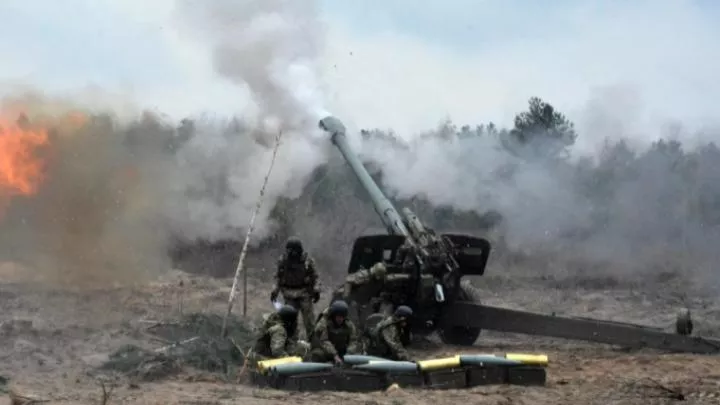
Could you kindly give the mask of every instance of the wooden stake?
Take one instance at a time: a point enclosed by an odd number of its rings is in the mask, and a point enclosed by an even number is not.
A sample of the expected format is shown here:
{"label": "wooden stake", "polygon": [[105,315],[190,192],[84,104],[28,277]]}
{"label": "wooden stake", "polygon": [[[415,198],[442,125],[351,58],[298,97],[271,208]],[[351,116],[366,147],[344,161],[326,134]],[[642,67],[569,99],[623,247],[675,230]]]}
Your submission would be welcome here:
{"label": "wooden stake", "polygon": [[275,143],[270,165],[266,174],[255,209],[252,215],[238,262],[233,282],[229,296],[227,310],[223,320],[221,336],[225,338],[227,331],[227,321],[232,311],[233,304],[237,293],[237,285],[239,281],[241,272],[243,275],[243,316],[247,316],[247,287],[248,281],[247,271],[244,267],[244,263],[251,234],[252,234],[256,217],[262,205],[264,195],[267,184],[275,162],[281,139],[282,131],[279,131],[275,138]]}

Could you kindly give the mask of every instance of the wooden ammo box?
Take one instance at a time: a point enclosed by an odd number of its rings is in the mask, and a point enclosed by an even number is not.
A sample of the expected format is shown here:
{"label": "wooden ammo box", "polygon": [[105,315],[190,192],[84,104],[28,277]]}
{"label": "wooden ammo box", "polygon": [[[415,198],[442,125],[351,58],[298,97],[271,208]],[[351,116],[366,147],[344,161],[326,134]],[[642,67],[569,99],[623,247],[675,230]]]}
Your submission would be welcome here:
{"label": "wooden ammo box", "polygon": [[505,366],[472,366],[467,368],[467,383],[468,387],[471,387],[485,385],[495,385],[506,384],[508,379],[508,374],[509,368]]}
{"label": "wooden ammo box", "polygon": [[396,384],[401,387],[424,387],[424,377],[421,373],[417,372],[411,373],[397,373],[389,372],[385,374],[386,386]]}
{"label": "wooden ammo box", "polygon": [[328,391],[335,390],[335,375],[331,372],[317,372],[313,373],[307,373],[298,375],[284,376],[279,376],[276,388],[282,390],[305,392]]}
{"label": "wooden ammo box", "polygon": [[544,385],[546,382],[546,369],[543,367],[521,366],[523,367],[510,367],[508,370],[508,374],[507,383],[514,385]]}
{"label": "wooden ammo box", "polygon": [[439,389],[459,389],[466,388],[468,384],[467,379],[467,369],[465,368],[460,367],[456,368],[428,371],[424,372],[424,380],[426,388]]}
{"label": "wooden ammo box", "polygon": [[366,392],[386,389],[386,382],[384,377],[376,373],[356,370],[345,369],[336,373],[334,383],[337,391],[356,392]]}
{"label": "wooden ammo box", "polygon": [[259,388],[270,388],[277,389],[279,384],[278,378],[271,375],[263,374],[256,372],[252,372],[249,374],[250,378],[250,383],[255,386]]}

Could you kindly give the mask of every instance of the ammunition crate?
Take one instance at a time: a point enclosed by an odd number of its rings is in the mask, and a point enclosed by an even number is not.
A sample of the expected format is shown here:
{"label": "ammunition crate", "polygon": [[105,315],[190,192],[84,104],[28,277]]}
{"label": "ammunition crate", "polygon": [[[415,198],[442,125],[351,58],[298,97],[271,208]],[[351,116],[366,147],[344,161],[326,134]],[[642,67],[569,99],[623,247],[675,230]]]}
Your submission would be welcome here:
{"label": "ammunition crate", "polygon": [[340,373],[335,374],[335,389],[339,391],[352,392],[366,392],[386,389],[386,382],[384,377],[375,373],[347,369]]}
{"label": "ammunition crate", "polygon": [[514,385],[544,385],[546,382],[546,369],[543,367],[524,367],[510,367],[508,370],[508,374],[507,383]]}
{"label": "ammunition crate", "polygon": [[424,387],[424,376],[417,372],[415,373],[385,373],[385,385],[389,386],[393,384],[396,384],[402,388],[409,387]]}
{"label": "ammunition crate", "polygon": [[468,387],[472,387],[486,385],[495,385],[506,384],[508,380],[508,367],[500,366],[489,366],[479,367],[469,367],[467,371],[467,383]]}
{"label": "ammunition crate", "polygon": [[332,372],[319,372],[317,373],[309,373],[284,377],[278,377],[277,389],[284,390],[303,392],[332,391],[336,390],[335,383],[336,378]]}
{"label": "ammunition crate", "polygon": [[273,386],[271,377],[266,375],[261,374],[253,371],[249,373],[250,381],[251,383],[259,388],[277,388]]}
{"label": "ammunition crate", "polygon": [[309,373],[289,376],[265,375],[254,372],[250,372],[250,382],[258,388],[270,388],[282,390],[301,392],[334,391],[355,392],[369,392],[382,390],[393,384],[406,388],[453,389],[458,389],[486,385],[500,385],[505,384],[529,386],[546,384],[546,368],[534,366],[470,366],[449,369],[420,372],[403,373],[395,372],[380,373],[348,369]]}
{"label": "ammunition crate", "polygon": [[454,368],[450,369],[438,370],[424,372],[425,387],[435,389],[459,389],[466,388],[468,384],[468,370],[464,368]]}

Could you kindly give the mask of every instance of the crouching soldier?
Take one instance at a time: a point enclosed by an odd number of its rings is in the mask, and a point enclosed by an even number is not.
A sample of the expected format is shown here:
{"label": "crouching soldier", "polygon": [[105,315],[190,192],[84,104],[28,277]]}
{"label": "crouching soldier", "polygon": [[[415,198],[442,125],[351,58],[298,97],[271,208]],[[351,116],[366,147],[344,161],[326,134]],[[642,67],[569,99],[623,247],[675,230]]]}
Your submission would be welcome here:
{"label": "crouching soldier", "polygon": [[264,360],[270,358],[279,358],[291,356],[305,357],[310,347],[308,343],[298,339],[298,311],[292,306],[288,305],[284,305],[277,311],[269,315],[265,320],[260,330],[259,336],[255,344],[253,352],[254,356],[251,360],[256,361]]}
{"label": "crouching soldier", "polygon": [[332,303],[320,316],[315,326],[312,339],[312,343],[311,360],[317,362],[333,362],[338,365],[342,363],[343,357],[347,354],[361,354],[361,346],[358,332],[354,324],[348,318],[348,306],[346,302],[341,300],[337,300]]}
{"label": "crouching soldier", "polygon": [[347,276],[344,286],[343,296],[345,300],[355,306],[358,313],[358,318],[363,318],[375,312],[379,312],[385,315],[391,315],[394,308],[392,296],[397,295],[397,290],[407,284],[409,279],[409,275],[401,273],[396,273],[388,274],[386,265],[382,262],[378,262],[369,269],[361,269]]}
{"label": "crouching soldier", "polygon": [[412,308],[402,305],[396,309],[392,315],[386,317],[373,328],[369,332],[369,346],[367,351],[369,355],[385,358],[392,360],[407,361],[411,361],[406,347],[409,343],[409,329],[408,320],[413,314]]}
{"label": "crouching soldier", "polygon": [[378,262],[369,269],[361,269],[347,276],[344,287],[344,296],[346,300],[351,298],[354,292],[356,294],[360,292],[362,286],[376,286],[376,289],[380,289],[384,283],[387,272],[387,268],[383,262]]}

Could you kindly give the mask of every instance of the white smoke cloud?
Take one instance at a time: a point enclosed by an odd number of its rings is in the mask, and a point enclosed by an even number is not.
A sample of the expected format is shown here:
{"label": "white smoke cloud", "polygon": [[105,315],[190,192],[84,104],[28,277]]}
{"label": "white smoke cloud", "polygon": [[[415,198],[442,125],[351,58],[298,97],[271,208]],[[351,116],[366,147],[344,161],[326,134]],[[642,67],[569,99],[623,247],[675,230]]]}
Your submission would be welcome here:
{"label": "white smoke cloud", "polygon": [[[321,22],[315,1],[179,1],[175,21],[184,34],[178,37],[169,26],[169,11],[175,4],[172,0],[105,2],[72,1],[72,6],[51,2],[16,2],[10,10],[25,22],[14,28],[11,20],[0,29],[16,29],[0,43],[3,53],[15,56],[1,70],[5,77],[22,76],[52,90],[94,79],[105,88],[136,86],[131,93],[142,106],[151,105],[177,119],[199,109],[241,114],[252,133],[250,137],[199,121],[198,136],[178,152],[180,171],[169,181],[176,190],[169,214],[172,223],[188,236],[222,237],[247,224],[270,157],[268,145],[277,129],[285,129],[284,143],[268,191],[265,214],[278,196],[296,196],[312,169],[325,160],[327,144],[314,126],[325,107],[346,123],[351,135],[363,127],[392,128],[408,140],[448,116],[460,125],[493,121],[504,127],[532,96],[544,97],[579,125],[580,138],[575,153],[594,154],[605,137],[628,137],[641,147],[658,136],[667,122],[681,122],[680,139],[715,140],[711,132],[695,134],[693,129],[710,128],[717,122],[719,86],[715,78],[720,58],[714,14],[691,2],[651,1],[603,3],[602,8],[583,1],[555,8],[541,15],[529,12],[522,15],[490,2],[424,2],[411,12],[392,1],[369,10],[382,12],[393,8],[404,22],[423,13],[425,39],[400,31],[396,26],[358,33],[365,21],[352,25],[336,18]],[[400,195],[426,194],[435,202],[481,210],[498,206],[511,214],[518,235],[544,235],[570,222],[583,223],[588,209],[567,186],[562,173],[531,165],[521,167],[512,184],[497,183],[493,173],[515,162],[482,139],[449,146],[430,143],[414,145],[411,153],[394,152],[363,144],[363,151],[385,163],[387,184]],[[447,29],[467,26],[467,35],[456,35],[463,46],[439,46],[426,39],[437,25]],[[37,36],[75,33],[84,40],[102,30],[90,47],[72,47],[69,42],[48,41]],[[633,219],[630,201],[643,201],[636,195],[623,200],[627,219]],[[509,40],[499,26],[516,23],[522,21]],[[258,230],[265,235],[271,228],[262,214]],[[65,12],[89,16],[80,26]],[[638,191],[649,190],[642,181],[629,189]],[[471,27],[480,18],[492,28]],[[498,17],[488,23],[486,15]]]}
{"label": "white smoke cloud", "polygon": [[317,18],[317,11],[313,1],[250,0],[246,1],[213,0],[209,1],[180,0],[177,4],[177,20],[188,35],[196,35],[209,50],[215,72],[238,89],[239,99],[244,88],[249,93],[253,106],[242,115],[245,133],[228,133],[212,126],[200,127],[194,138],[179,152],[182,170],[188,172],[180,189],[201,189],[212,179],[220,183],[223,191],[214,198],[208,193],[200,193],[195,199],[191,196],[175,205],[173,219],[186,237],[218,238],[236,235],[239,229],[247,226],[272,155],[273,140],[278,131],[282,132],[282,145],[265,193],[266,200],[258,219],[257,227],[260,239],[272,229],[267,217],[278,197],[296,197],[301,192],[307,177],[325,158],[325,149],[317,138],[319,120],[326,115],[318,58],[322,48],[321,25]]}

